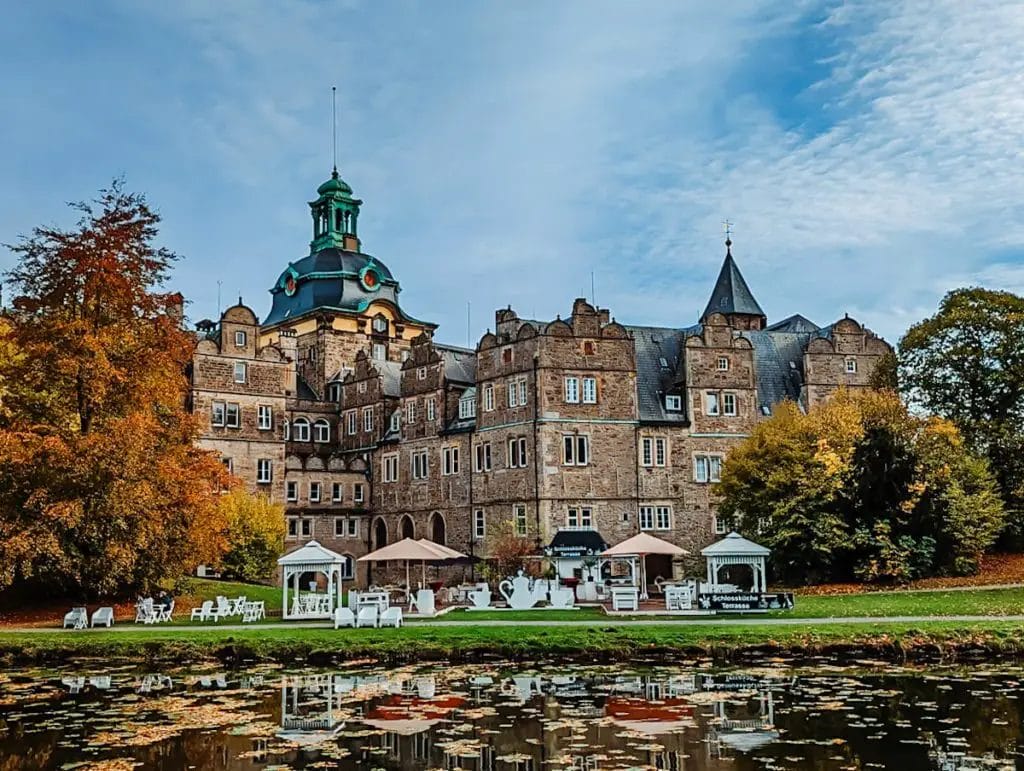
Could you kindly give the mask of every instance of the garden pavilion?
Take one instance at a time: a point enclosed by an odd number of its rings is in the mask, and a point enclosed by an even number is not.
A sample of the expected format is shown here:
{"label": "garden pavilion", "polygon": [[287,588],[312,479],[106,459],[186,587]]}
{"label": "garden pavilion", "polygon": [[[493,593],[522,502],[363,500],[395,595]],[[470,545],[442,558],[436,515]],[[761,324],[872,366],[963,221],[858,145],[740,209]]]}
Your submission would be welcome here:
{"label": "garden pavilion", "polygon": [[[278,559],[278,564],[281,568],[283,599],[282,612],[284,620],[301,619],[322,619],[331,618],[335,608],[342,606],[342,579],[346,558],[313,540]],[[326,595],[316,591],[317,582],[310,582],[310,591],[302,592],[300,582],[302,575],[311,573],[324,575],[327,581]],[[292,588],[292,597],[289,603],[289,583]]]}
{"label": "garden pavilion", "polygon": [[734,565],[744,565],[750,567],[753,575],[752,592],[766,592],[766,559],[770,554],[770,549],[747,539],[734,531],[722,539],[703,549],[701,553],[706,559],[709,592],[714,592],[719,583],[719,574],[722,568]]}

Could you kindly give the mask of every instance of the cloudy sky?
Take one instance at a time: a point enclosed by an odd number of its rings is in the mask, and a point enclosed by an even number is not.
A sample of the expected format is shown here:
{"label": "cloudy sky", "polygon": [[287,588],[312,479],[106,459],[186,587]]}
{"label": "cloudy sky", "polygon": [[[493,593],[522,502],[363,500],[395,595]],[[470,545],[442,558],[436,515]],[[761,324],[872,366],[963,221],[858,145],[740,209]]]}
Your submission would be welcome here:
{"label": "cloudy sky", "polygon": [[[907,0],[903,2],[541,2],[221,0],[37,2],[7,5],[0,31],[0,242],[10,242],[36,224],[73,221],[63,202],[87,198],[119,174],[163,214],[162,241],[183,256],[172,283],[189,298],[192,320],[215,315],[219,280],[226,303],[240,293],[260,314],[269,310],[268,290],[287,263],[307,254],[311,223],[306,203],[331,169],[331,85],[338,86],[338,167],[365,203],[359,225],[364,248],[387,264],[401,282],[407,312],[441,323],[440,340],[465,344],[469,303],[473,342],[493,321],[493,309],[511,304],[521,315],[552,319],[595,283],[597,301],[626,323],[684,326],[700,316],[723,257],[722,220],[734,222],[734,254],[770,320],[800,312],[822,325],[848,312],[894,342],[951,287],[972,283],[1024,292],[1024,7],[1004,0]],[[10,267],[11,256],[0,249],[0,269]]]}

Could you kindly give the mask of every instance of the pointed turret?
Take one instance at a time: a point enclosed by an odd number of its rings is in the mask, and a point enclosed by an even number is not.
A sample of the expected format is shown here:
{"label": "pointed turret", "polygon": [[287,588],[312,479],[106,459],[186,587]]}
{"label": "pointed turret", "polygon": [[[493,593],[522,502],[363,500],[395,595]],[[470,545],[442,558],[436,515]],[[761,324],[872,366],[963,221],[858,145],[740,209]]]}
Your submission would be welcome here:
{"label": "pointed turret", "polygon": [[726,238],[727,253],[707,306],[700,319],[703,324],[712,313],[723,314],[735,329],[762,330],[766,324],[766,316],[746,283],[731,253],[732,239]]}

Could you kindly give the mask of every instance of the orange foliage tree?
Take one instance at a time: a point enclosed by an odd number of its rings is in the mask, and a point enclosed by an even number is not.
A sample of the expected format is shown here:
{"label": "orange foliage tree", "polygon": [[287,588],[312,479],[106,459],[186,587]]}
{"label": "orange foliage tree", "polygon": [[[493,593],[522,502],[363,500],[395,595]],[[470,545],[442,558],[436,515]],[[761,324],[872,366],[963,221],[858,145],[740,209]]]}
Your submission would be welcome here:
{"label": "orange foliage tree", "polygon": [[91,596],[146,590],[162,578],[179,576],[201,562],[217,562],[225,547],[225,518],[217,505],[218,491],[228,483],[227,473],[216,457],[195,447],[198,427],[187,408],[187,370],[194,342],[181,325],[181,297],[160,291],[177,256],[155,245],[159,217],[140,195],[126,192],[117,180],[93,202],[72,205],[82,216],[74,230],[40,227],[11,247],[18,264],[6,275],[17,296],[0,329],[0,590],[15,586]]}

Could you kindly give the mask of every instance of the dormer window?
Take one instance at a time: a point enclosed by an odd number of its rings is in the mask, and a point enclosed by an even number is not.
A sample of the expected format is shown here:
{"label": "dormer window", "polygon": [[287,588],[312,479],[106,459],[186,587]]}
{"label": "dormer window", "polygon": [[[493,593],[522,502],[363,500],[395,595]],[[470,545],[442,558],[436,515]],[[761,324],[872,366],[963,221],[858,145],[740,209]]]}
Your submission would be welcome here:
{"label": "dormer window", "polygon": [[375,333],[384,334],[388,333],[388,322],[386,318],[382,316],[375,316],[372,321],[372,328]]}
{"label": "dormer window", "polygon": [[235,331],[235,346],[241,348],[246,347],[247,341],[247,333],[244,331]]}
{"label": "dormer window", "polygon": [[459,398],[459,419],[467,419],[475,417],[475,395],[469,395],[471,396]]}
{"label": "dormer window", "polygon": [[398,432],[400,430],[400,426],[401,414],[400,410],[396,410],[392,415],[390,421],[390,431],[394,432]]}
{"label": "dormer window", "polygon": [[664,369],[669,369],[669,365],[667,359],[664,357],[659,357],[659,363],[661,368]]}
{"label": "dormer window", "polygon": [[681,412],[682,408],[682,399],[680,395],[665,395],[665,407],[668,412]]}

